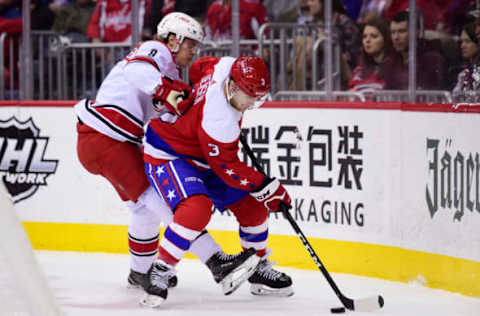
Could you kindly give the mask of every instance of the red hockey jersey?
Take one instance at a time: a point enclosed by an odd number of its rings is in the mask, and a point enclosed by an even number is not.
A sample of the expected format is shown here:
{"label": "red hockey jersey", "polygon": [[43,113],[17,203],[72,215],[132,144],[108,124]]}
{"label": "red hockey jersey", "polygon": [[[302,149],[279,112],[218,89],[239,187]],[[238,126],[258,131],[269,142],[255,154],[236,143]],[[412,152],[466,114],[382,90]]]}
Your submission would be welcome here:
{"label": "red hockey jersey", "polygon": [[231,57],[219,58],[217,64],[209,63],[210,67],[202,67],[205,72],[201,79],[195,86],[195,99],[194,104],[185,115],[179,118],[173,123],[162,120],[162,117],[151,120],[146,129],[146,133],[143,141],[144,149],[144,161],[155,165],[165,161],[182,158],[201,168],[209,168],[229,186],[244,190],[251,191],[255,190],[264,181],[264,175],[240,161],[238,154],[239,148],[238,144],[241,130],[242,113],[230,105],[227,101],[224,90],[224,82],[229,79],[230,70],[235,59]]}

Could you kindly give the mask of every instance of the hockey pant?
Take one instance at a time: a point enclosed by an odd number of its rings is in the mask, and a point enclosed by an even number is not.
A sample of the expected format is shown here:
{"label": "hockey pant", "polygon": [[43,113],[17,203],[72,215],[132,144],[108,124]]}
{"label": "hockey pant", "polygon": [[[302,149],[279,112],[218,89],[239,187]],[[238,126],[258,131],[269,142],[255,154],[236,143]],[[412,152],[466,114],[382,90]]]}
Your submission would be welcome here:
{"label": "hockey pant", "polygon": [[160,243],[159,257],[168,263],[174,265],[181,259],[189,248],[191,243],[209,222],[213,205],[219,210],[230,209],[236,217],[240,225],[239,230],[242,248],[255,247],[259,256],[265,255],[268,236],[268,210],[260,203],[250,196],[248,191],[241,190],[227,186],[223,181],[210,170],[201,170],[181,159],[177,159],[155,165],[146,163],[145,167],[148,179],[157,192],[169,205],[174,211],[173,223],[168,227],[164,236]]}

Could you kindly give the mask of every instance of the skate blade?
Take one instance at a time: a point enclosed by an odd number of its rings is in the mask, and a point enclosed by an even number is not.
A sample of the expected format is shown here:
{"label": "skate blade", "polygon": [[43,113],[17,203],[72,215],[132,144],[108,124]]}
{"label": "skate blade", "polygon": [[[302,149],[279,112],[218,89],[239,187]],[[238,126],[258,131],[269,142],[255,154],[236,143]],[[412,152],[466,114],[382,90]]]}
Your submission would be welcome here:
{"label": "skate blade", "polygon": [[155,295],[151,295],[147,293],[145,293],[143,297],[141,299],[139,303],[143,306],[152,308],[156,308],[163,304],[163,303],[165,300],[165,299],[159,296]]}
{"label": "skate blade", "polygon": [[254,273],[257,266],[261,258],[256,255],[253,255],[229,274],[221,281],[222,288],[224,295],[228,295],[232,293],[236,290]]}
{"label": "skate blade", "polygon": [[260,284],[251,284],[250,289],[251,294],[261,296],[285,297],[292,296],[294,293],[292,286],[288,286],[288,287],[276,289]]}
{"label": "skate blade", "polygon": [[127,280],[127,289],[140,289],[143,287],[140,284],[136,283],[131,283],[130,280]]}
{"label": "skate blade", "polygon": [[128,288],[126,289],[142,289],[142,287],[138,284],[134,284],[128,283],[126,287]]}

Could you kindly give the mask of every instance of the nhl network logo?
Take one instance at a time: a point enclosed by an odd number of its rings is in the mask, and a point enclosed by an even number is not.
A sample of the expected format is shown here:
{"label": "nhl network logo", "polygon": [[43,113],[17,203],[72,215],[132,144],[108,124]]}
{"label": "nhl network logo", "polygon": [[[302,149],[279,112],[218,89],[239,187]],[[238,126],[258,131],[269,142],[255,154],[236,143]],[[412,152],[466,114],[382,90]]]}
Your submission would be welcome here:
{"label": "nhl network logo", "polygon": [[8,191],[12,197],[15,203],[25,199],[33,195],[41,185],[47,185],[47,177],[51,174],[55,173],[58,164],[58,160],[47,160],[43,158],[45,154],[49,139],[48,137],[40,137],[40,129],[36,126],[31,118],[23,122],[19,121],[15,116],[5,121],[0,121],[0,175]]}

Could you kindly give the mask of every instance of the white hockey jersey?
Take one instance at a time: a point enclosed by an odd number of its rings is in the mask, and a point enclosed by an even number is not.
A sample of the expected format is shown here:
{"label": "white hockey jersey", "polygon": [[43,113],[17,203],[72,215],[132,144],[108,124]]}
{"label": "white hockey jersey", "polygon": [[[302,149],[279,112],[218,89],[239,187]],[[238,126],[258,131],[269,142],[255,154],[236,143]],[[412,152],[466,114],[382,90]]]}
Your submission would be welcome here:
{"label": "white hockey jersey", "polygon": [[76,114],[81,121],[101,133],[119,141],[127,141],[140,144],[144,125],[157,114],[152,103],[152,96],[157,86],[162,83],[162,76],[166,76],[176,80],[181,80],[181,75],[174,56],[165,44],[159,41],[148,41],[138,45],[127,57],[115,65],[103,81],[97,93],[95,100],[82,100],[73,107]]}

